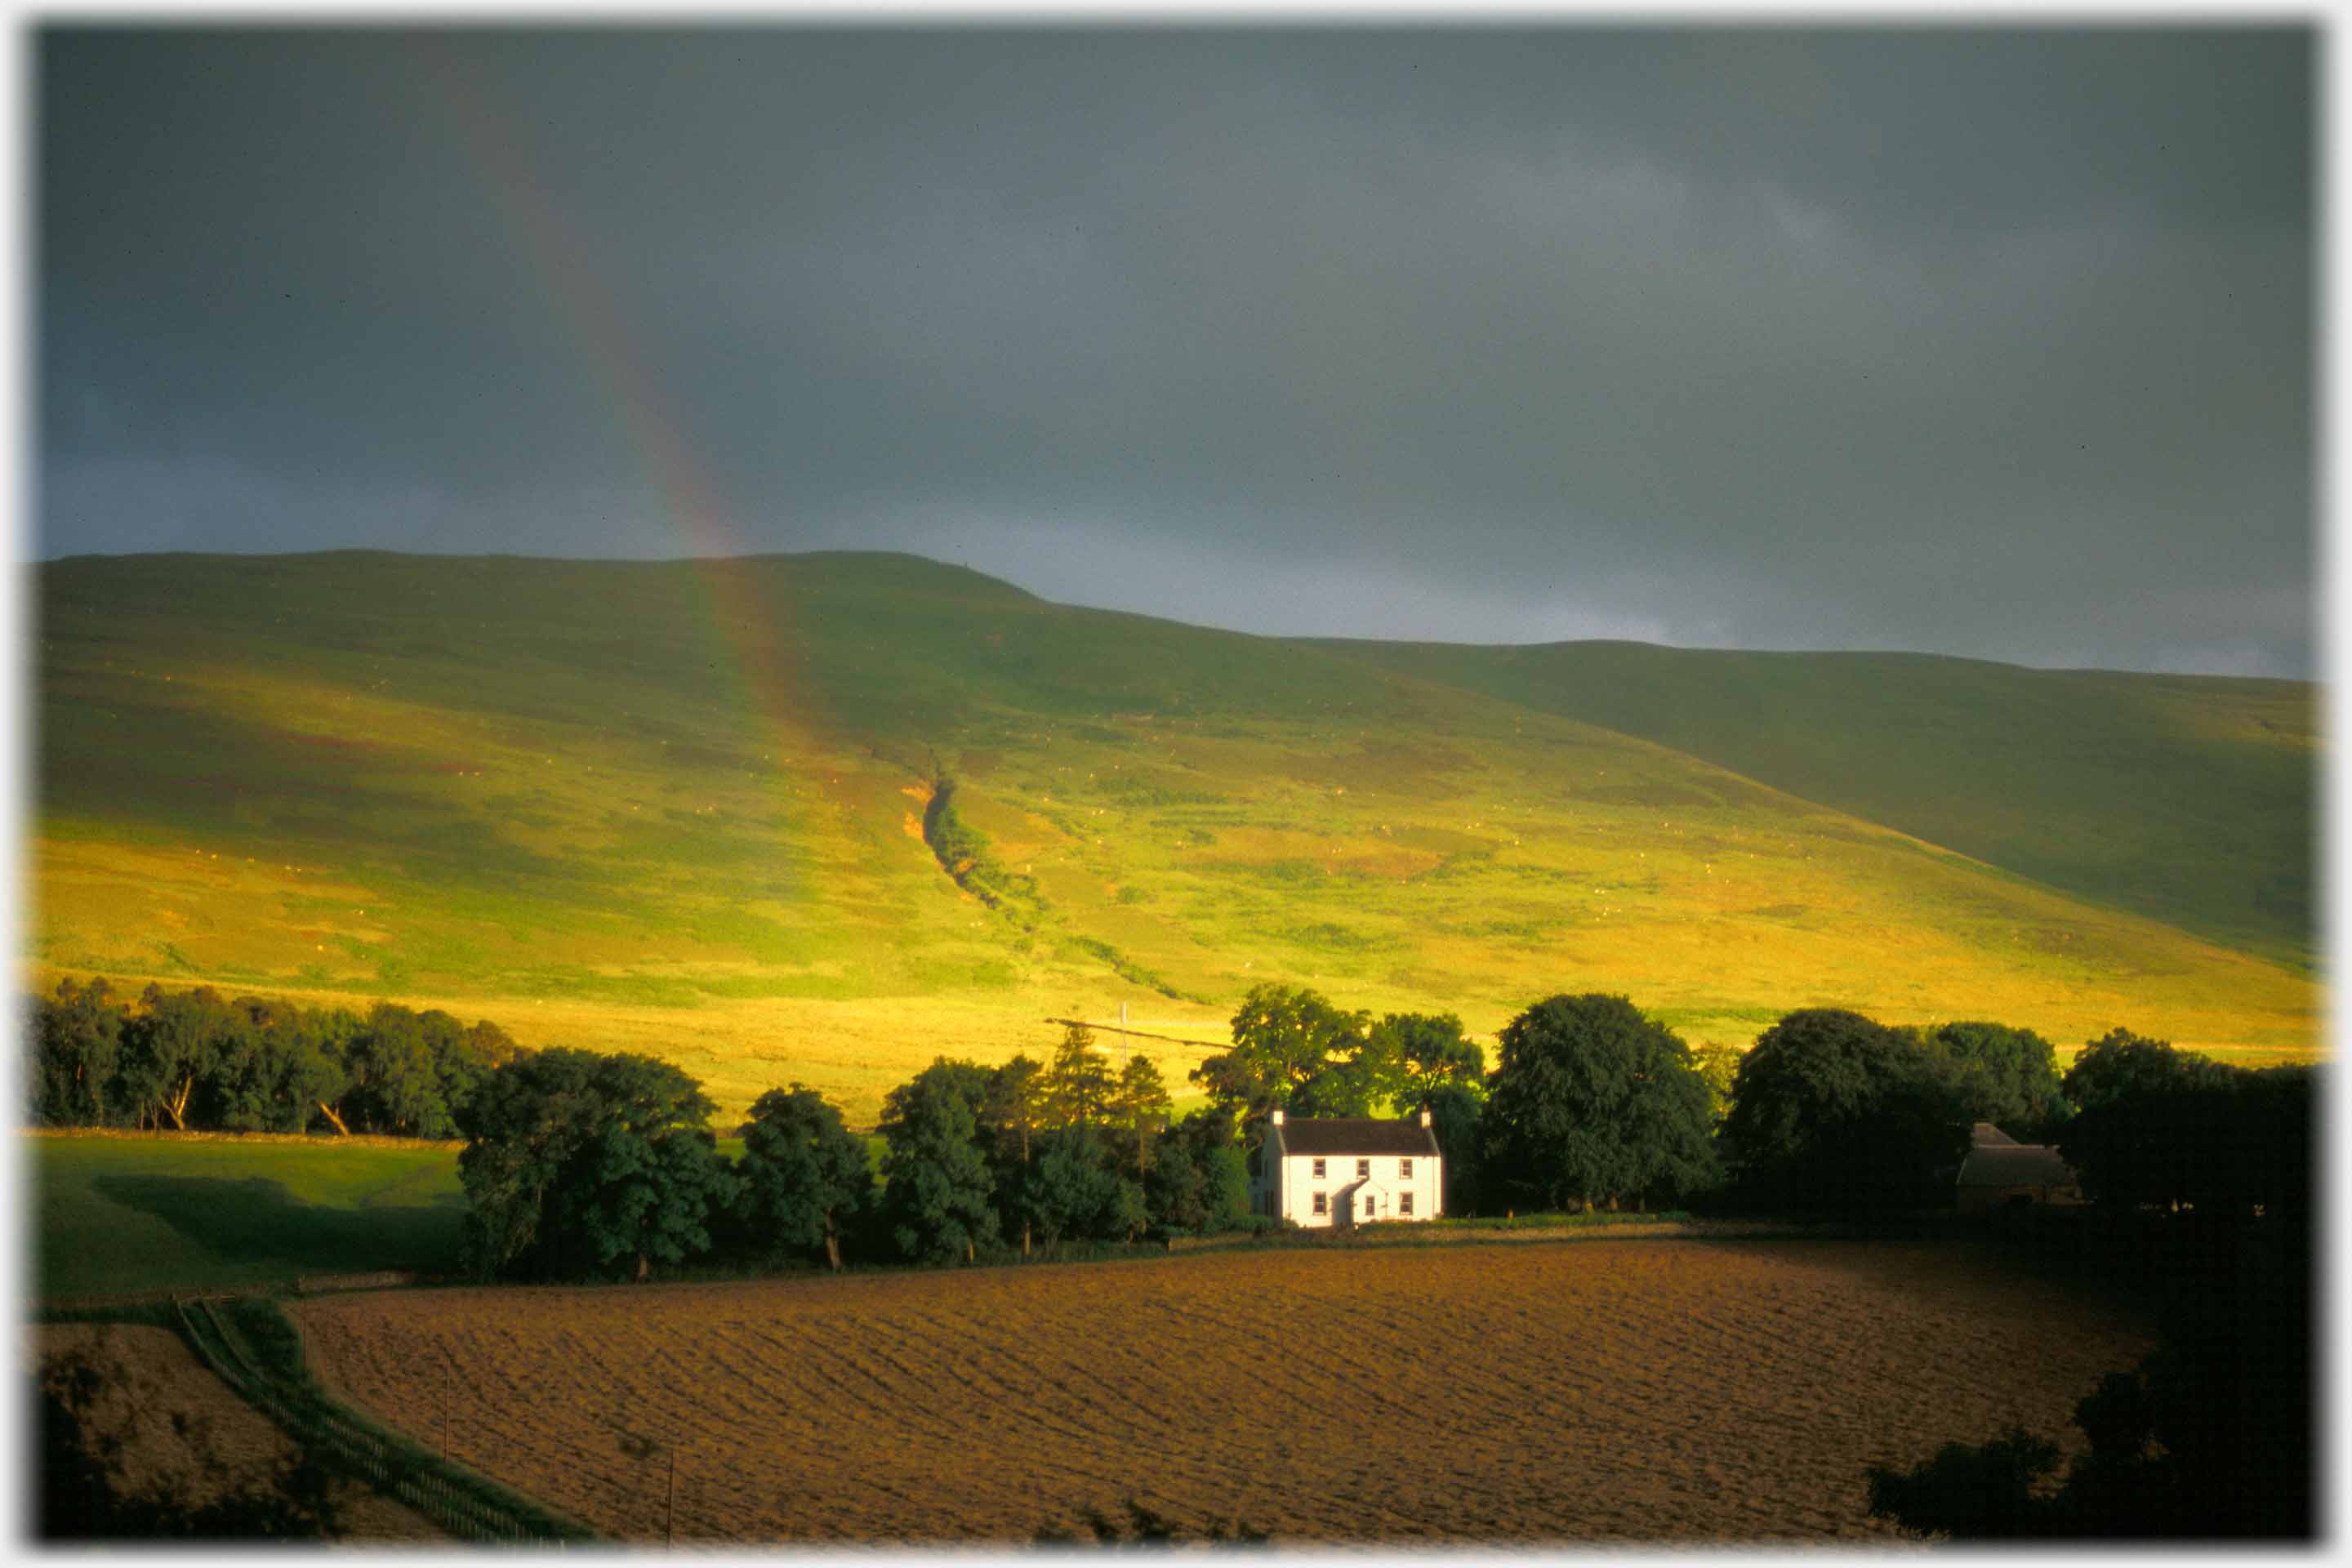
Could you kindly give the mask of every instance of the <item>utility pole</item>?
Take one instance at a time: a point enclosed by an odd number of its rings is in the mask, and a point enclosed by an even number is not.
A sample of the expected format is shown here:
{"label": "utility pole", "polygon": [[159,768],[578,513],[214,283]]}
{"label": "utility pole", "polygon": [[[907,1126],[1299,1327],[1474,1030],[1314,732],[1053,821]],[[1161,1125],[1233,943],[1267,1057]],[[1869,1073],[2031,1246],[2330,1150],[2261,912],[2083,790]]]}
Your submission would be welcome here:
{"label": "utility pole", "polygon": [[667,1500],[666,1505],[665,1545],[666,1551],[672,1549],[674,1542],[674,1519],[676,1461],[675,1445],[669,1450]]}

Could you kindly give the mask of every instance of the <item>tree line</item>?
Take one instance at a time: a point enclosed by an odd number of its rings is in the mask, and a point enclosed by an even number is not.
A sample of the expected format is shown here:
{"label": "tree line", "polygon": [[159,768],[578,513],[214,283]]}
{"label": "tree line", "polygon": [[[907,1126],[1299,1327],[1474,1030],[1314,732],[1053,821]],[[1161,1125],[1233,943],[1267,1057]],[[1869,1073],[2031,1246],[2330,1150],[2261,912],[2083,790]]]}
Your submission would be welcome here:
{"label": "tree line", "polygon": [[2248,1073],[2118,1031],[2092,1045],[2062,1078],[2051,1043],[2030,1031],[1979,1021],[1898,1029],[1840,1009],[1800,1009],[1773,1023],[1747,1051],[1693,1049],[1622,995],[1559,995],[1532,1005],[1501,1030],[1494,1070],[1454,1016],[1352,1012],[1309,989],[1268,984],[1251,990],[1231,1019],[1232,1046],[1192,1072],[1211,1103],[1176,1121],[1157,1066],[1139,1054],[1118,1067],[1075,1025],[1045,1062],[1022,1055],[996,1067],[942,1056],[885,1097],[877,1173],[835,1106],[797,1083],[755,1102],[735,1161],[719,1153],[710,1103],[685,1073],[650,1058],[543,1051],[499,1072],[465,1117],[470,1255],[482,1273],[534,1279],[647,1270],[656,1264],[980,1260],[1078,1240],[1114,1241],[1275,1223],[1247,1214],[1267,1111],[1304,1117],[1400,1114],[1426,1106],[1444,1156],[1449,1212],[1550,1211],[1695,1202],[1850,1215],[1928,1205],[1947,1198],[1975,1121],[1991,1121],[2027,1142],[2055,1138],[2097,1198],[2294,1205],[2292,1121],[2310,1099],[2304,1068]]}
{"label": "tree line", "polygon": [[798,1083],[761,1096],[740,1128],[741,1158],[719,1153],[713,1106],[694,1079],[652,1058],[519,1049],[498,1026],[381,1003],[366,1015],[152,986],[126,1005],[96,979],[35,1000],[27,1088],[38,1124],[462,1136],[470,1259],[481,1274],[539,1278],[636,1271],[700,1260],[775,1263],[793,1257],[935,1261],[1251,1224],[1247,1199],[1269,1110],[1316,1118],[1429,1112],[1445,1163],[1445,1210],[1453,1215],[1707,1203],[1842,1215],[1919,1207],[1947,1196],[1974,1121],[1993,1121],[2024,1142],[2053,1141],[2102,1202],[2303,1212],[2310,1201],[2313,1081],[2309,1068],[2238,1068],[2118,1029],[2089,1044],[2063,1076],[2051,1043],[2031,1031],[1982,1021],[1893,1028],[1843,1009],[1799,1009],[1774,1022],[1748,1049],[1692,1047],[1622,995],[1555,995],[1528,1006],[1500,1030],[1494,1069],[1454,1016],[1350,1011],[1311,989],[1269,983],[1249,991],[1230,1021],[1231,1045],[1191,1073],[1210,1104],[1177,1121],[1158,1068],[1141,1054],[1116,1065],[1075,1025],[1045,1062],[1022,1055],[996,1067],[943,1056],[885,1098],[878,1175],[837,1108]]}
{"label": "tree line", "polygon": [[546,1279],[648,1274],[656,1265],[772,1267],[802,1261],[965,1261],[1074,1240],[1117,1241],[1246,1223],[1248,1175],[1230,1114],[1211,1109],[1171,1123],[1171,1098],[1155,1063],[1139,1055],[1116,1068],[1083,1026],[1072,1026],[1047,1062],[1019,1055],[996,1068],[942,1057],[885,1098],[878,1173],[837,1107],[801,1083],[761,1094],[739,1129],[743,1152],[731,1161],[719,1150],[713,1104],[687,1073],[650,1058],[552,1049],[520,1057],[492,1076],[460,1118],[467,1142],[458,1164],[468,1202],[467,1252],[470,1268],[485,1277]]}
{"label": "tree line", "polygon": [[459,1136],[461,1110],[496,1068],[518,1057],[519,1048],[501,1028],[485,1019],[467,1026],[448,1013],[380,1003],[364,1015],[247,996],[226,999],[207,986],[174,992],[152,984],[134,999],[117,999],[102,977],[78,983],[68,977],[49,996],[31,999],[26,1079],[29,1118],[34,1125],[182,1131],[373,1133],[444,1140]]}
{"label": "tree line", "polygon": [[1926,1200],[1940,1168],[1958,1163],[1974,1121],[1997,1121],[2026,1142],[2051,1132],[2070,1115],[2050,1043],[2029,1031],[1982,1022],[1893,1029],[1850,1012],[1812,1008],[1786,1015],[1746,1050],[1718,1045],[1697,1050],[1619,994],[1558,994],[1529,1005],[1499,1031],[1494,1069],[1453,1015],[1370,1015],[1339,1008],[1313,990],[1269,983],[1253,989],[1234,1016],[1234,1049],[1203,1062],[1192,1079],[1252,1128],[1276,1106],[1299,1116],[1404,1114],[1426,1107],[1444,1160],[1448,1213],[1547,1212],[1684,1203],[1717,1194],[1784,1207],[1838,1210],[1912,1205]]}
{"label": "tree line", "polygon": [[2055,1143],[2091,1198],[2121,1207],[2146,1204],[2301,1213],[2310,1201],[2314,1070],[2308,1067],[2238,1068],[2118,1028],[2088,1044],[2063,1074],[2051,1042],[2031,1030],[1982,1020],[1889,1026],[1846,1009],[1801,1008],[1776,1020],[1745,1051],[1721,1045],[1696,1050],[1622,995],[1557,994],[1528,1006],[1500,1030],[1494,1069],[1451,1015],[1370,1015],[1339,1007],[1313,990],[1270,983],[1253,989],[1232,1019],[1233,1049],[1205,1061],[1192,1079],[1248,1130],[1252,1152],[1264,1115],[1279,1105],[1294,1116],[1403,1114],[1426,1106],[1444,1157],[1447,1212],[1551,1211],[1706,1200],[1759,1208],[1849,1215],[1928,1206],[1947,1198],[1976,1122],[1992,1122],[2021,1142]]}

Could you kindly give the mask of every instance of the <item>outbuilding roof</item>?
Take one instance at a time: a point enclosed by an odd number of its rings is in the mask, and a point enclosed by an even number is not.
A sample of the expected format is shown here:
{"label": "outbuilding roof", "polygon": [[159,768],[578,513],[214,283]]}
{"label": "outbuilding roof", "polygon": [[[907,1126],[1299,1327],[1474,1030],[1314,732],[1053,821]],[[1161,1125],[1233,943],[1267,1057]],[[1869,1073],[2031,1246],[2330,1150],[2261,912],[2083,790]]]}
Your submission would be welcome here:
{"label": "outbuilding roof", "polygon": [[1973,1124],[1971,1134],[1972,1146],[1980,1148],[1996,1146],[2021,1147],[2019,1142],[1990,1121],[1979,1121]]}
{"label": "outbuilding roof", "polygon": [[1335,1118],[1287,1119],[1272,1129],[1287,1154],[1356,1156],[1437,1156],[1440,1152],[1432,1130],[1413,1119]]}
{"label": "outbuilding roof", "polygon": [[2059,1186],[2075,1184],[2077,1175],[2054,1148],[2040,1145],[1979,1146],[1971,1150],[1959,1170],[1956,1184],[1964,1187]]}

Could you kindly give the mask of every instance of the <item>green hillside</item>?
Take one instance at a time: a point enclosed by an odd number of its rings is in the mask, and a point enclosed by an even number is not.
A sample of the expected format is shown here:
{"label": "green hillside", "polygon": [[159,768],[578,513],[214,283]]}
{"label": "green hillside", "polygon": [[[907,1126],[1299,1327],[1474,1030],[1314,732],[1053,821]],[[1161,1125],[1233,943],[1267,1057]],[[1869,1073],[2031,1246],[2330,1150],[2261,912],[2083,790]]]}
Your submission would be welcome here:
{"label": "green hillside", "polygon": [[2095,902],[2127,910],[2307,969],[2315,960],[2314,808],[2317,782],[2316,693],[2306,682],[2031,669],[1978,660],[1898,654],[1743,653],[1591,641],[1517,648],[1382,643],[1325,643],[1378,664],[1669,745],[1790,793],[1906,831]]}
{"label": "green hillside", "polygon": [[[885,1089],[942,1049],[993,1057],[1051,1044],[1047,1016],[1130,1017],[1162,1039],[1108,1040],[1159,1055],[1172,1081],[1210,1048],[1240,994],[1262,978],[1312,983],[1355,1006],[1454,1010],[1481,1033],[1554,990],[1622,990],[1697,1040],[1744,1041],[1787,1007],[1833,1002],[1890,1019],[1998,1016],[2074,1045],[2116,1023],[2253,1058],[2314,1050],[2319,998],[2281,923],[2235,941],[2230,882],[2200,918],[2157,919],[2115,889],[2189,882],[2129,862],[2129,835],[2177,833],[2177,801],[2239,787],[2075,761],[2069,778],[2105,791],[2114,875],[2100,887],[1885,823],[1895,815],[1802,791],[1560,711],[1556,681],[1492,679],[1493,649],[1445,664],[1424,650],[1312,646],[1052,605],[978,574],[908,557],[846,553],[657,564],[341,554],[71,559],[37,571],[38,746],[27,938],[34,979],[91,973],[360,1001],[382,995],[497,1019],[523,1041],[655,1050],[703,1077],[726,1105],[796,1077],[868,1113]],[[2257,731],[2295,689],[2168,708],[2157,678],[2098,677],[2032,731],[2042,757],[1983,764],[1969,809],[1990,835],[2067,853],[2076,834],[2045,823],[2049,733],[2114,733],[2118,758],[2184,756],[2179,731]],[[2294,823],[2247,828],[2255,887],[2300,886],[2308,806]],[[1877,759],[1874,788],[1937,773],[1934,760]]]}

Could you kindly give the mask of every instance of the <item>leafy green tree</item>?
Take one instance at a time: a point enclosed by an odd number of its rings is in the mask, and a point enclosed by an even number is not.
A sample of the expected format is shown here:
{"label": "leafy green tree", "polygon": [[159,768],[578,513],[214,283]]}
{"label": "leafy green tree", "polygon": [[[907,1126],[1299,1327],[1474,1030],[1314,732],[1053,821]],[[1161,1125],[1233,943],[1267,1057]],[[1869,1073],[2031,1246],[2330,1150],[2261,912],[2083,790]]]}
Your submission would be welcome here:
{"label": "leafy green tree", "polygon": [[1919,1535],[1947,1535],[1956,1541],[2049,1540],[2059,1533],[2056,1504],[2045,1494],[2035,1491],[2058,1463],[2059,1448],[2014,1426],[1997,1439],[1979,1447],[1952,1442],[1940,1448],[1929,1462],[1907,1472],[1875,1465],[1867,1470],[1870,1511]]}
{"label": "leafy green tree", "polygon": [[31,1060],[27,1076],[33,1121],[49,1126],[105,1126],[113,1111],[111,1098],[126,1019],[121,1006],[111,1000],[106,981],[99,977],[79,984],[69,979],[60,979],[53,998],[36,998],[33,1005]]}
{"label": "leafy green tree", "polygon": [[1163,1227],[1200,1232],[1211,1231],[1249,1212],[1249,1178],[1245,1154],[1237,1140],[1234,1114],[1228,1109],[1210,1108],[1191,1112],[1162,1136],[1144,1183],[1148,1223]]}
{"label": "leafy green tree", "polygon": [[2236,1086],[2232,1169],[2235,1190],[2226,1195],[2233,1202],[2276,1215],[2302,1220],[2312,1213],[2315,1192],[2315,1153],[2317,1146],[2319,1069],[2307,1065],[2273,1067],[2242,1073]]}
{"label": "leafy green tree", "polygon": [[1021,1053],[991,1072],[982,1103],[982,1121],[1012,1153],[1013,1163],[1025,1166],[1030,1158],[1032,1138],[1049,1118],[1043,1065]]}
{"label": "leafy green tree", "polygon": [[[1181,1145],[1171,1130],[1142,1183],[1148,1224],[1164,1229],[1197,1230],[1205,1226],[1208,1212],[1204,1174],[1192,1158],[1191,1150]],[[1244,1182],[1248,1178],[1244,1161]]]}
{"label": "leafy green tree", "polygon": [[1369,1024],[1360,1026],[1360,1036],[1342,1052],[1337,1051],[1291,1093],[1288,1108],[1292,1113],[1303,1117],[1370,1117],[1401,1097],[1403,1069],[1394,1038],[1378,1036]]}
{"label": "leafy green tree", "polygon": [[1922,1045],[1857,1014],[1832,1008],[1792,1011],[1763,1033],[1743,1058],[1735,1078],[1734,1104],[1722,1131],[1748,1190],[1770,1201],[1827,1210],[1884,1209],[1925,1202],[1938,1169],[1958,1164],[1969,1144],[1968,1108]]}
{"label": "leafy green tree", "polygon": [[207,987],[174,992],[151,984],[131,1015],[110,1001],[102,980],[79,987],[68,980],[52,1000],[35,1004],[28,1066],[35,1119],[71,1118],[74,1124],[121,1122],[146,1127],[299,1132],[321,1117],[338,1131],[366,1130],[447,1138],[457,1131],[449,1102],[516,1051],[512,1041],[487,1020],[464,1030],[446,1013],[416,1014],[393,1004],[379,1005],[364,1024],[344,1012],[309,1009],[288,1001],[247,995],[227,1003]]}
{"label": "leafy green tree", "polygon": [[520,1054],[520,1047],[497,1024],[482,1019],[467,1027],[452,1016],[437,1009],[417,1015],[418,1030],[430,1054],[437,1095],[452,1130],[462,1108],[490,1073]]}
{"label": "leafy green tree", "polygon": [[[1335,1061],[1350,1064],[1364,1043],[1370,1024],[1367,1014],[1339,1010],[1314,990],[1267,983],[1253,987],[1237,1009],[1231,1023],[1233,1049],[1206,1059],[1188,1076],[1204,1088],[1213,1104],[1235,1110],[1244,1126],[1256,1122],[1278,1106],[1302,1114],[1347,1114],[1330,1108],[1387,1087],[1370,1083],[1370,1073],[1330,1072]],[[1293,1097],[1318,1077],[1326,1080],[1312,1110]]]}
{"label": "leafy green tree", "polygon": [[2168,1043],[2117,1027],[2088,1044],[2079,1052],[2062,1079],[2062,1090],[2079,1113],[2173,1086],[2205,1058],[2178,1050]]}
{"label": "leafy green tree", "polygon": [[[1045,1069],[1039,1063],[1021,1053],[990,1073],[978,1116],[1003,1223],[1009,1226],[1013,1218],[1025,1213],[1022,1201],[1031,1172],[1033,1143],[1047,1119]],[[1032,1228],[1026,1217],[1020,1220],[1022,1254],[1025,1258],[1031,1251]]]}
{"label": "leafy green tree", "polygon": [[1230,1139],[1222,1142],[1193,1144],[1190,1156],[1202,1177],[1202,1203],[1211,1226],[1246,1216],[1250,1211],[1249,1174],[1244,1152],[1237,1141]]}
{"label": "leafy green tree", "polygon": [[1444,1162],[1444,1207],[1446,1214],[1460,1215],[1476,1213],[1483,1186],[1483,1145],[1486,1095],[1475,1082],[1441,1083],[1423,1092],[1423,1104],[1431,1111],[1431,1129],[1437,1141]]}
{"label": "leafy green tree", "polygon": [[1716,1176],[1706,1088],[1683,1041],[1659,1024],[1643,1017],[1624,996],[1557,995],[1532,1005],[1505,1026],[1482,1123],[1484,1166],[1493,1183],[1530,1207],[1603,1203],[1613,1211],[1622,1198],[1685,1194],[1709,1185]]}
{"label": "leafy green tree", "polygon": [[230,1005],[242,1022],[238,1030],[220,1047],[198,1098],[204,1122],[211,1127],[241,1131],[277,1131],[292,1108],[277,1104],[286,1031],[273,1005],[253,996],[239,996]]}
{"label": "leafy green tree", "polygon": [[598,1169],[602,1179],[583,1212],[589,1234],[599,1238],[604,1263],[635,1258],[635,1278],[648,1279],[653,1263],[675,1266],[713,1250],[712,1225],[733,1203],[737,1183],[730,1162],[717,1151],[715,1133],[706,1127],[679,1129],[650,1141],[608,1137]]}
{"label": "leafy green tree", "polygon": [[287,1015],[271,1026],[277,1046],[270,1059],[276,1077],[271,1094],[275,1130],[298,1132],[309,1130],[319,1113],[347,1092],[348,1081],[340,1046],[343,1037],[338,1026],[349,1017],[304,1008]]}
{"label": "leafy green tree", "polygon": [[[449,1137],[457,1128],[444,1094],[434,1034],[425,1018],[408,1007],[388,1002],[377,1004],[367,1016],[363,1028],[346,1044],[345,1067],[352,1086],[342,1112],[352,1123],[376,1133],[426,1138]],[[437,1016],[454,1030],[455,1021],[444,1014]]]}
{"label": "leafy green tree", "polygon": [[2063,1092],[2078,1110],[2060,1132],[2059,1148],[2093,1199],[2116,1205],[2194,1203],[2203,1186],[2234,1159],[2234,1072],[2221,1063],[2119,1028],[2085,1046],[2063,1079]]}
{"label": "leafy green tree", "polygon": [[1108,1118],[1114,1081],[1108,1058],[1095,1047],[1093,1032],[1081,1025],[1067,1025],[1063,1039],[1043,1077],[1046,1124],[1058,1127],[1100,1124]]}
{"label": "leafy green tree", "polygon": [[467,1254],[480,1275],[533,1279],[571,1278],[630,1269],[642,1280],[656,1262],[675,1265],[711,1249],[710,1220],[731,1204],[737,1183],[708,1125],[713,1107],[696,1081],[673,1066],[642,1055],[602,1055],[558,1047],[522,1056],[490,1074],[467,1106],[458,1172],[467,1198]]}
{"label": "leafy green tree", "polygon": [[358,1115],[357,1085],[353,1077],[354,1046],[366,1031],[365,1022],[346,1009],[322,1010],[316,1016],[320,1047],[331,1070],[320,1076],[316,1103],[318,1113],[339,1134],[351,1134],[351,1120]]}
{"label": "leafy green tree", "polygon": [[2223,1212],[2305,1215],[2313,1198],[2316,1074],[2307,1066],[2244,1070],[2117,1029],[2084,1049],[2066,1076],[2065,1088],[2082,1109],[2060,1133],[2060,1148],[2094,1199],[2125,1207],[2147,1203]]}
{"label": "leafy green tree", "polygon": [[2034,1032],[1987,1022],[1954,1022],[1921,1031],[1927,1050],[1942,1063],[1946,1074],[1963,1099],[1969,1120],[1993,1122],[2022,1142],[2040,1142],[2058,1129],[2072,1112],[2065,1100],[2053,1045]]}
{"label": "leafy green tree", "polygon": [[979,1247],[995,1243],[1000,1221],[993,1204],[994,1184],[982,1139],[991,1074],[977,1064],[941,1058],[887,1097],[879,1131],[888,1148],[883,1162],[885,1219],[896,1246],[908,1258],[935,1261],[972,1260]]}
{"label": "leafy green tree", "polygon": [[328,1050],[323,1016],[295,1005],[240,996],[233,1005],[245,1024],[224,1042],[206,1081],[203,1100],[207,1124],[235,1131],[296,1132],[308,1127],[319,1101],[339,1092],[342,1069]]}
{"label": "leafy green tree", "polygon": [[[960,1099],[974,1114],[975,1142],[984,1149],[990,1141],[988,1111],[999,1069],[992,1069],[970,1059],[938,1057],[902,1089],[922,1085]],[[886,1121],[891,1098],[886,1096]]]}
{"label": "leafy green tree", "polygon": [[1094,1128],[1081,1124],[1044,1134],[1021,1201],[1024,1220],[1049,1247],[1065,1238],[1129,1239],[1140,1231],[1146,1220],[1143,1193],[1139,1184],[1118,1174],[1113,1152]]}
{"label": "leafy green tree", "polygon": [[1445,1085],[1482,1085],[1486,1070],[1483,1048],[1465,1037],[1461,1019],[1454,1015],[1388,1014],[1373,1026],[1369,1039],[1373,1058],[1392,1064],[1394,1089],[1390,1097],[1396,1113],[1404,1114],[1427,1102],[1431,1094]]}
{"label": "leafy green tree", "polygon": [[864,1141],[847,1130],[839,1110],[814,1090],[795,1082],[787,1089],[771,1089],[755,1101],[741,1133],[745,1151],[734,1168],[740,1184],[735,1211],[754,1251],[772,1259],[792,1250],[806,1251],[821,1246],[832,1269],[842,1268],[840,1239],[873,1198],[874,1184]]}
{"label": "leafy green tree", "polygon": [[1149,1057],[1135,1053],[1124,1066],[1111,1093],[1108,1109],[1110,1119],[1117,1128],[1117,1139],[1127,1158],[1132,1162],[1138,1182],[1148,1173],[1153,1145],[1173,1106],[1159,1068]]}
{"label": "leafy green tree", "polygon": [[141,1127],[160,1127],[166,1117],[177,1131],[190,1126],[190,1106],[199,1086],[214,1073],[226,1046],[245,1029],[245,1020],[207,986],[175,994],[152,984],[142,994],[140,1009],[126,1020],[121,1038],[119,1078],[126,1106]]}

